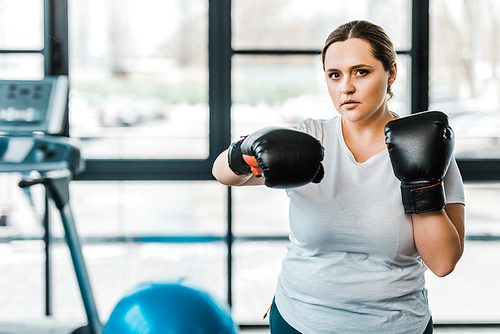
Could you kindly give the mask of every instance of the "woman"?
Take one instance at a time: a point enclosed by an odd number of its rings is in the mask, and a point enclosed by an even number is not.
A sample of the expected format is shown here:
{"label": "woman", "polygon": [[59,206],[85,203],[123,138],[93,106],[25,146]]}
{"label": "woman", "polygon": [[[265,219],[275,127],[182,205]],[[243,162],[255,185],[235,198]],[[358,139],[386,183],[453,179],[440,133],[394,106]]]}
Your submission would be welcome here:
{"label": "woman", "polygon": [[[324,146],[324,176],[321,182],[286,189],[290,202],[290,243],[283,263],[270,313],[271,333],[432,333],[432,320],[429,308],[424,274],[427,268],[440,277],[450,274],[463,253],[464,239],[464,189],[458,168],[453,158],[442,166],[444,180],[431,179],[432,186],[420,186],[420,177],[401,175],[401,170],[408,166],[404,152],[420,146],[408,140],[405,131],[416,125],[421,138],[435,138],[429,129],[432,124],[442,124],[441,115],[426,112],[414,119],[400,118],[388,108],[387,101],[392,96],[391,87],[397,76],[396,55],[391,41],[382,28],[367,21],[353,21],[340,26],[330,34],[321,53],[329,94],[340,116],[327,120],[307,119],[293,127],[316,138]],[[230,168],[231,156],[225,151],[214,161],[213,174],[221,183],[234,186],[264,184],[264,179],[249,173],[238,173]],[[416,163],[435,165],[434,157],[410,156]],[[409,208],[412,200],[424,210]],[[423,151],[433,150],[436,145],[432,142]],[[452,139],[449,129],[445,127],[444,132]],[[428,206],[429,201],[443,204]]]}

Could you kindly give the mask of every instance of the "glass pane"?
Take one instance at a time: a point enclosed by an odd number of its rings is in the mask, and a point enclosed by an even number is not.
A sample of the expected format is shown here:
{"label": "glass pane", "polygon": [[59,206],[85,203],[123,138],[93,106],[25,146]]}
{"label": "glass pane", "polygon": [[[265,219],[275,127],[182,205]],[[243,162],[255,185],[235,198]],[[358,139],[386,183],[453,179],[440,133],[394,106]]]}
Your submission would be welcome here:
{"label": "glass pane", "polygon": [[235,0],[232,2],[233,32],[233,48],[238,49],[309,49],[320,50],[329,33],[341,24],[353,20],[363,19],[371,21],[382,26],[393,40],[396,49],[401,50],[409,49],[411,45],[410,33],[411,25],[410,12],[410,1],[406,0],[355,0],[351,1],[335,0],[312,0],[308,1],[298,0],[257,0],[253,1]]}
{"label": "glass pane", "polygon": [[442,0],[432,0],[430,10],[431,27],[430,36],[430,86],[431,108],[444,111],[449,115],[456,137],[455,155],[459,158],[500,158],[500,68],[499,63],[500,45],[499,41],[500,27],[500,2],[493,0],[463,1]]}
{"label": "glass pane", "polygon": [[[443,278],[437,277],[430,272],[426,272],[426,280],[429,293],[429,302],[435,323],[483,323],[498,323],[500,319],[500,304],[498,284],[498,272],[496,264],[500,262],[500,243],[496,241],[473,241],[467,240],[465,244],[465,252],[453,273]],[[468,333],[481,333],[474,330]]]}
{"label": "glass pane", "polygon": [[[222,300],[226,300],[227,282],[226,276],[227,270],[226,262],[227,248],[224,243],[194,244],[187,243],[173,244],[150,243],[146,244],[132,243],[108,243],[104,244],[83,244],[83,251],[100,320],[106,322],[117,302],[139,284],[152,281],[169,282],[184,278],[201,286]],[[0,295],[0,310],[2,323],[13,325],[1,327],[12,329],[15,323],[35,326],[47,323],[44,315],[45,302],[43,241],[17,241],[0,244],[0,285],[2,289]],[[66,245],[62,243],[52,245],[52,286],[53,318],[61,322],[83,324],[87,321],[70,254]],[[47,333],[47,328],[35,333]]]}
{"label": "glass pane", "polygon": [[0,49],[7,50],[43,50],[44,42],[43,0],[0,0]]}
{"label": "glass pane", "polygon": [[[227,188],[213,181],[186,182],[153,181],[143,182],[75,182],[70,183],[71,204],[80,235],[84,238],[89,237],[196,236],[208,235],[221,237],[225,236],[227,227]],[[44,210],[44,188],[40,185],[31,186],[29,194],[17,186],[22,176],[16,173],[2,173],[0,177],[0,214],[3,218],[0,227],[3,236],[16,237],[41,237],[43,232],[40,224]],[[53,234],[57,237],[63,237],[63,232],[58,211],[52,206],[51,214]]]}
{"label": "glass pane", "polygon": [[70,120],[71,136],[82,139],[82,150],[85,158],[145,158],[160,159],[183,158],[206,158],[208,154],[208,69],[207,61],[208,9],[206,0],[148,0],[112,1],[92,0],[88,1],[70,1],[69,39],[71,92],[70,97]]}
{"label": "glass pane", "polygon": [[236,242],[233,247],[234,265],[233,267],[235,284],[233,284],[233,300],[232,315],[233,319],[239,323],[250,324],[268,325],[268,318],[261,320],[272,301],[276,287],[277,279],[281,269],[281,262],[286,253],[287,242],[277,241],[271,242]]}
{"label": "glass pane", "polygon": [[500,183],[465,183],[466,199],[466,240],[464,253],[454,272],[445,278],[438,278],[428,272],[427,279],[431,308],[436,322],[500,322],[500,304],[498,284],[498,268],[496,264],[500,262],[500,219]]}
{"label": "glass pane", "polygon": [[[260,128],[270,125],[293,125],[306,118],[330,118],[338,114],[334,107],[328,94],[320,56],[257,56],[235,55],[233,59],[233,70],[232,74],[233,86],[233,104],[232,109],[233,133],[233,141],[242,135],[246,135]],[[398,65],[398,77],[394,85],[394,97],[389,103],[390,109],[402,116],[410,113],[409,93],[410,81],[410,58],[400,54],[397,59]]]}
{"label": "glass pane", "polygon": [[0,54],[0,80],[41,80],[44,76],[44,58],[42,54]]}
{"label": "glass pane", "polygon": [[194,182],[183,182],[153,181],[151,182],[75,182],[71,183],[73,211],[79,220],[80,231],[83,236],[191,236],[210,235],[221,236],[226,235],[226,206],[227,188],[215,182],[206,181]]}
{"label": "glass pane", "polygon": [[302,119],[304,111],[304,105],[308,105],[307,111],[319,117],[325,115],[332,116],[335,112],[326,91],[320,57],[314,56],[234,56],[232,77],[233,83],[233,104],[232,109],[233,133],[236,137],[247,134],[267,125],[278,125],[293,124]]}

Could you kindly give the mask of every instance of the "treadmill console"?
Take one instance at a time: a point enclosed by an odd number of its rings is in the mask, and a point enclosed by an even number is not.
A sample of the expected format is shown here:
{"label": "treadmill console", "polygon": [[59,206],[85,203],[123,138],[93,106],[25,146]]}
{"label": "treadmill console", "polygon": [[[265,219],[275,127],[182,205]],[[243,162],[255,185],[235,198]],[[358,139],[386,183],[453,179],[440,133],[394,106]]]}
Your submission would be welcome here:
{"label": "treadmill console", "polygon": [[39,81],[7,80],[0,80],[0,132],[10,135],[21,136],[30,136],[34,132],[39,132],[51,135],[59,135],[63,134],[67,117],[67,109],[69,85],[67,76],[56,76],[52,77],[46,77]]}

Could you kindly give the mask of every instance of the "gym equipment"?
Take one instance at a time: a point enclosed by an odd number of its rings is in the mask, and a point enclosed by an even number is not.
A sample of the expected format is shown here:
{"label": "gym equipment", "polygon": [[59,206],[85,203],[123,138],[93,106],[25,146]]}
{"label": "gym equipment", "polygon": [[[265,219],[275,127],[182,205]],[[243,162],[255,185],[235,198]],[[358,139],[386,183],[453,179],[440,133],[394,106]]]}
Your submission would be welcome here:
{"label": "gym equipment", "polygon": [[144,282],[133,289],[117,303],[103,329],[103,334],[160,334],[164,333],[177,334],[197,333],[202,334],[234,334],[239,332],[239,328],[233,321],[230,314],[229,306],[202,288],[193,283],[183,279],[167,282]]}
{"label": "gym equipment", "polygon": [[30,136],[35,132],[39,132],[51,135],[62,135],[65,128],[65,123],[67,120],[67,102],[69,85],[67,76],[57,76],[55,77],[46,77],[42,80],[38,81],[0,80],[0,132],[4,132],[11,136]]}
{"label": "gym equipment", "polygon": [[[62,329],[61,324],[46,322],[36,330],[30,330],[28,326],[20,324],[0,324],[0,328],[8,326],[8,333],[62,333],[72,333],[101,334],[102,329],[93,295],[69,201],[69,183],[75,175],[83,172],[85,165],[78,148],[72,144],[69,138],[58,136],[65,132],[67,117],[68,79],[66,76],[48,77],[40,81],[0,81],[0,130],[5,134],[0,136],[0,172],[18,172],[23,175],[19,185],[22,189],[37,184],[45,185],[47,195],[52,199],[60,214],[72,260],[88,321],[88,325],[78,328]],[[48,251],[48,204],[46,200],[46,215],[44,221],[46,232],[46,262],[50,259]]]}

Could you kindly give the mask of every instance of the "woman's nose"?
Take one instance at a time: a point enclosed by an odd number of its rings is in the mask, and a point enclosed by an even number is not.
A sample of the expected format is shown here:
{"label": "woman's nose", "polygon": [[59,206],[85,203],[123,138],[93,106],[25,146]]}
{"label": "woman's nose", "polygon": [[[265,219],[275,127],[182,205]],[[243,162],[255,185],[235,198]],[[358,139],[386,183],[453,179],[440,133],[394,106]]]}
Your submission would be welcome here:
{"label": "woman's nose", "polygon": [[346,78],[345,80],[344,78],[341,88],[341,93],[347,95],[354,93],[355,89],[355,88],[350,79]]}

